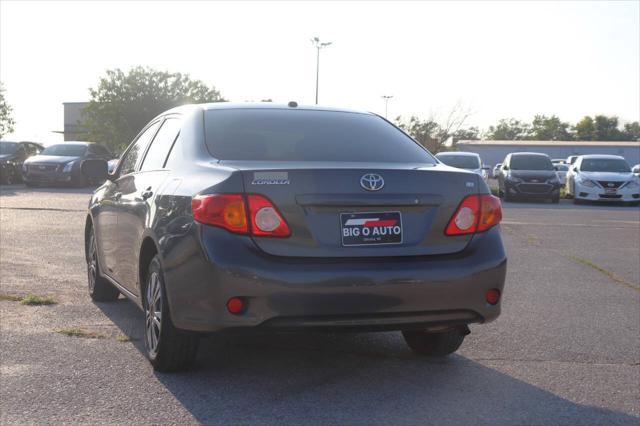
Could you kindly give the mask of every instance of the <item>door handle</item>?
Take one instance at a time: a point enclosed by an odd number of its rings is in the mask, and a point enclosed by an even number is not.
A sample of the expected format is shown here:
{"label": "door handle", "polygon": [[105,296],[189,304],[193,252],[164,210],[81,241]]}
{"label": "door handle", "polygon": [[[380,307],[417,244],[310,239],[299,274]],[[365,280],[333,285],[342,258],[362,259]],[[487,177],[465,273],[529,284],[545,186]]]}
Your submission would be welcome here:
{"label": "door handle", "polygon": [[142,198],[143,200],[147,200],[149,198],[153,195],[153,190],[152,192],[151,187],[148,187],[146,190],[141,193]]}

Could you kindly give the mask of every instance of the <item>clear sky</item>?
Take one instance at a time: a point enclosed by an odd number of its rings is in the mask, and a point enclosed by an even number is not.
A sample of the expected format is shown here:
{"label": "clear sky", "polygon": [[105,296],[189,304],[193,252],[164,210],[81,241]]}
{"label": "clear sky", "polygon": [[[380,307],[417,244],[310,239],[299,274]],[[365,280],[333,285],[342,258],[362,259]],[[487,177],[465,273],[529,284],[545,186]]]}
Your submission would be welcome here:
{"label": "clear sky", "polygon": [[33,2],[1,1],[0,6],[0,75],[17,122],[15,138],[50,142],[62,139],[50,131],[63,128],[62,102],[89,100],[88,88],[96,85],[106,69],[144,65],[159,69],[183,72],[217,87],[228,100],[239,101],[271,98],[279,102],[313,103],[315,86],[315,52],[309,40],[315,35],[334,44],[321,53],[320,103],[384,113],[383,94],[394,95],[389,104],[389,116],[443,116],[458,102],[474,111],[468,124],[484,127],[509,116],[530,121],[535,113],[555,114],[572,123],[584,115],[605,114],[619,116],[623,122],[640,119],[640,5],[639,1],[581,2],[295,2],[95,2]]}

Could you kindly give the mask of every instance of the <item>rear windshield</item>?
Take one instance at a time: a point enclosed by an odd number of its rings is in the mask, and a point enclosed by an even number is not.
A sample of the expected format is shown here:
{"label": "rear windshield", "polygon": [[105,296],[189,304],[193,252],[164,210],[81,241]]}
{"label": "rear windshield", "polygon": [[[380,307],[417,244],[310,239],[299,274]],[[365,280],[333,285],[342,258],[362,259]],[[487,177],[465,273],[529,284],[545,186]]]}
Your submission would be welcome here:
{"label": "rear windshield", "polygon": [[437,158],[445,164],[453,167],[465,169],[476,169],[480,168],[479,158],[474,156],[450,155],[442,154],[444,155],[437,155]]}
{"label": "rear windshield", "polygon": [[18,147],[18,143],[12,142],[0,142],[0,155],[14,154],[17,151]]}
{"label": "rear windshield", "polygon": [[539,155],[519,155],[515,156],[512,156],[510,166],[512,170],[554,170],[551,161],[548,157]]}
{"label": "rear windshield", "polygon": [[558,171],[568,171],[569,167],[568,165],[564,164],[557,164],[555,166]]}
{"label": "rear windshield", "polygon": [[421,163],[435,164],[433,157],[415,142],[393,126],[377,116],[364,114],[326,111],[275,109],[226,109],[205,111],[205,125],[206,143],[210,152],[215,158],[223,160],[276,161],[323,161]]}
{"label": "rear windshield", "polygon": [[580,168],[581,171],[604,172],[611,172],[630,173],[630,167],[626,161],[621,159],[589,159],[583,158]]}
{"label": "rear windshield", "polygon": [[56,145],[53,145],[46,148],[41,152],[41,155],[62,156],[82,156],[87,148],[87,145],[77,145],[60,144]]}

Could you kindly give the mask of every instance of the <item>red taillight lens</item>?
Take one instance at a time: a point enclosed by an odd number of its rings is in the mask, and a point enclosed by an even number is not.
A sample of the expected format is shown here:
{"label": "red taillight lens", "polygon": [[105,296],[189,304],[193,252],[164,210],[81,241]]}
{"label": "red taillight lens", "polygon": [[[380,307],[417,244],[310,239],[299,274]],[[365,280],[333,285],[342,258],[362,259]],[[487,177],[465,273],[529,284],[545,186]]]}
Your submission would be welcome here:
{"label": "red taillight lens", "polygon": [[[251,235],[257,236],[288,237],[291,233],[286,222],[275,206],[266,197],[259,195],[247,195],[248,209],[245,200],[245,196],[241,194],[209,194],[207,195],[199,195],[192,198],[192,211],[195,220],[203,224],[221,227],[235,233],[244,234],[249,233],[249,221],[251,225]],[[246,218],[248,212],[250,219]]]}
{"label": "red taillight lens", "polygon": [[491,289],[487,291],[485,296],[486,298],[487,303],[492,304],[490,305],[495,305],[499,302],[500,298],[500,291],[497,289]]}
{"label": "red taillight lens", "polygon": [[211,194],[195,196],[192,200],[192,210],[195,221],[205,224],[221,227],[231,232],[242,234],[248,233],[248,225],[246,213],[246,208],[243,196],[239,194]]}
{"label": "red taillight lens", "polygon": [[500,223],[502,216],[501,202],[499,198],[492,195],[480,195],[480,203],[481,209],[477,232],[483,232]]}
{"label": "red taillight lens", "polygon": [[485,194],[483,195],[471,195],[466,197],[461,203],[449,222],[445,230],[445,235],[449,236],[470,234],[485,231],[498,224],[502,218],[502,214],[500,200],[494,196]]}
{"label": "red taillight lens", "polygon": [[252,227],[251,229],[252,235],[259,236],[286,237],[290,236],[291,232],[287,224],[275,206],[266,197],[259,195],[252,194],[247,196]]}
{"label": "red taillight lens", "polygon": [[226,305],[229,312],[233,314],[239,314],[243,312],[245,308],[245,305],[244,300],[238,297],[233,297],[228,300]]}

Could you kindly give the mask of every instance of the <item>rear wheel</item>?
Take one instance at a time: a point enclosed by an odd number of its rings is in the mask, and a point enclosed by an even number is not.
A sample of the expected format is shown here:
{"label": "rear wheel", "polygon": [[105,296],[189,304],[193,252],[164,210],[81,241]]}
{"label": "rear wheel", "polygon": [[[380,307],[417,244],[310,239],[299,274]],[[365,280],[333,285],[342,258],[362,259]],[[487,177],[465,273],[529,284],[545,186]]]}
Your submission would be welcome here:
{"label": "rear wheel", "polygon": [[118,289],[117,289],[100,274],[97,256],[97,248],[95,236],[92,228],[89,235],[87,257],[88,289],[92,300],[99,302],[111,302],[117,300],[120,293]]}
{"label": "rear wheel", "polygon": [[437,357],[443,357],[454,353],[461,345],[465,337],[469,332],[467,327],[440,332],[431,332],[420,330],[410,330],[402,332],[405,341],[415,354]]}
{"label": "rear wheel", "polygon": [[146,287],[144,293],[145,327],[145,346],[148,357],[155,370],[167,372],[178,371],[187,369],[193,365],[197,352],[199,339],[197,334],[175,328],[171,319],[167,301],[163,273],[157,255],[151,260],[148,270]]}

